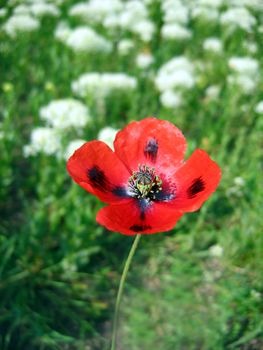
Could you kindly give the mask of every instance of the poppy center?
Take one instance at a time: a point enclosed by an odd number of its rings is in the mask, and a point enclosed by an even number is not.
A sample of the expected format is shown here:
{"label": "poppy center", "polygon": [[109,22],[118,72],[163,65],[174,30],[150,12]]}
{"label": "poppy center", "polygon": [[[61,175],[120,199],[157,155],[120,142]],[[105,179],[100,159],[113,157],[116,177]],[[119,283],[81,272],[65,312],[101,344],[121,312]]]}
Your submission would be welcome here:
{"label": "poppy center", "polygon": [[136,172],[134,171],[128,182],[129,191],[132,197],[139,198],[144,198],[150,201],[151,200],[155,199],[155,194],[162,190],[161,184],[162,186],[162,181],[159,176],[155,172],[155,168],[151,168],[145,165],[139,165],[139,171]]}

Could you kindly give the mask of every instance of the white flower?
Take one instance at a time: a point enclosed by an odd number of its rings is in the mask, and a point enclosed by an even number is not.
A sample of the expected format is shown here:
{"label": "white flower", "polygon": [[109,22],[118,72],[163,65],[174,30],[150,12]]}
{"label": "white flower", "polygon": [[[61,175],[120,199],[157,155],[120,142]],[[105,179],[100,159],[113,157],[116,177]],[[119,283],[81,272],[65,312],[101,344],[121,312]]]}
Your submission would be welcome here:
{"label": "white flower", "polygon": [[104,52],[109,53],[112,49],[112,43],[97,33],[92,29],[88,27],[78,27],[71,31],[65,42],[65,44],[71,48],[75,51],[84,52]]}
{"label": "white flower", "polygon": [[99,98],[104,97],[111,93],[113,91],[121,91],[125,92],[127,91],[134,90],[137,85],[137,81],[136,78],[129,76],[124,73],[87,73],[80,76],[77,80],[72,83],[72,89],[74,93],[82,97],[89,96],[87,95],[92,95]]}
{"label": "white flower", "polygon": [[129,39],[124,39],[120,41],[117,46],[117,49],[120,55],[127,55],[134,47],[135,46],[133,41]]}
{"label": "white flower", "polygon": [[107,126],[100,130],[99,134],[98,135],[98,140],[105,142],[110,148],[114,149],[113,144],[116,135],[119,130],[114,128],[110,127]]}
{"label": "white flower", "polygon": [[2,8],[1,10],[0,8],[0,18],[5,17],[7,13],[7,9],[6,8]]}
{"label": "white flower", "polygon": [[47,15],[56,17],[59,16],[60,12],[58,8],[53,4],[51,4],[43,2],[44,3],[35,3],[31,5],[30,10],[33,15],[37,17],[47,16]]}
{"label": "white flower", "polygon": [[196,5],[192,10],[191,13],[192,18],[200,18],[210,22],[214,22],[218,20],[219,15],[219,11],[215,8],[209,8],[204,6],[200,6]]}
{"label": "white flower", "polygon": [[197,0],[197,5],[200,5],[205,7],[218,8],[224,4],[224,0]]}
{"label": "white flower", "polygon": [[16,6],[13,11],[13,15],[28,15],[30,16],[31,14],[30,7],[29,5],[21,4],[17,6]]}
{"label": "white flower", "polygon": [[238,176],[239,177],[235,177],[234,180],[234,184],[239,187],[243,187],[245,185],[245,181],[242,177]]}
{"label": "white flower", "polygon": [[255,18],[246,8],[242,7],[238,8],[231,8],[226,11],[226,12],[222,13],[220,17],[220,21],[222,25],[225,25],[230,27],[230,29],[240,28],[244,30],[249,32],[252,31],[252,30],[256,23],[256,19]]}
{"label": "white flower", "polygon": [[213,52],[218,53],[222,51],[222,41],[221,43],[220,39],[213,37],[209,38],[208,38],[203,42],[203,46],[204,50],[210,51]]}
{"label": "white flower", "polygon": [[114,15],[115,14],[119,14],[122,9],[123,9],[123,5],[121,1],[117,0],[90,0],[89,2],[85,2],[76,4],[72,6],[69,12],[69,16],[77,16],[91,22],[98,23],[102,23],[104,19],[108,16]]}
{"label": "white flower", "polygon": [[263,8],[263,4],[261,0],[227,0],[229,1],[229,5],[240,7],[249,7],[255,10],[262,10]]}
{"label": "white flower", "polygon": [[243,74],[251,76],[257,75],[258,73],[259,68],[259,64],[257,60],[250,57],[232,57],[231,59],[230,57],[228,64],[230,68],[234,71],[239,74]]}
{"label": "white flower", "polygon": [[189,19],[189,9],[180,2],[171,2],[165,1],[161,4],[164,14],[163,19],[164,23],[170,23],[187,24]]}
{"label": "white flower", "polygon": [[148,67],[152,64],[154,60],[152,55],[149,53],[139,53],[136,58],[136,64],[139,68],[144,69]]}
{"label": "white flower", "polygon": [[220,87],[216,85],[212,85],[208,87],[205,92],[206,96],[212,99],[216,99],[219,95],[220,91]]}
{"label": "white flower", "polygon": [[181,95],[178,93],[176,93],[171,90],[166,90],[161,94],[160,99],[161,103],[164,107],[169,108],[176,108],[181,105],[182,101]]}
{"label": "white flower", "polygon": [[223,256],[224,251],[223,247],[217,244],[215,245],[214,245],[209,248],[209,252],[212,257],[216,257],[218,258]]}
{"label": "white flower", "polygon": [[74,140],[69,143],[65,151],[64,152],[63,157],[65,160],[69,159],[70,156],[73,155],[74,152],[83,145],[86,141],[85,141],[81,139],[76,139],[78,140]]}
{"label": "white flower", "polygon": [[82,103],[73,99],[70,98],[66,99],[55,100],[51,102],[46,106],[40,109],[40,116],[43,120],[47,121],[47,124],[55,128],[59,129],[63,129],[72,127],[79,128],[84,127],[90,120],[90,116],[88,108]]}
{"label": "white flower", "polygon": [[143,21],[142,21],[137,22],[136,20],[131,29],[133,33],[135,33],[139,36],[141,40],[145,42],[149,42],[152,38],[153,35],[155,31],[155,27],[154,23],[149,20],[145,20]]}
{"label": "white flower", "polygon": [[254,110],[255,110],[255,112],[259,114],[263,114],[263,101],[260,101],[256,106]]}
{"label": "white flower", "polygon": [[12,37],[16,37],[18,33],[23,32],[31,32],[36,30],[39,28],[40,24],[38,20],[34,18],[29,15],[15,15],[11,17],[10,17],[6,23],[4,25],[4,29],[8,35]]}
{"label": "white flower", "polygon": [[192,34],[192,32],[188,29],[181,25],[176,23],[174,24],[166,24],[162,27],[161,32],[163,38],[168,39],[177,39],[182,40],[191,38]]}
{"label": "white flower", "polygon": [[172,90],[175,88],[189,88],[193,87],[195,83],[195,79],[193,73],[193,66],[187,58],[183,56],[179,56],[172,59],[163,65],[159,70],[155,79],[155,84],[159,91]]}
{"label": "white flower", "polygon": [[23,152],[26,157],[33,155],[35,155],[38,153],[43,153],[47,155],[52,155],[57,154],[60,150],[60,136],[57,132],[57,131],[51,128],[43,127],[38,127],[33,130],[31,134],[30,140],[30,144],[25,146],[24,147]]}
{"label": "white flower", "polygon": [[59,22],[55,30],[55,31],[54,35],[56,39],[64,43],[65,43],[69,36],[70,36],[71,32],[71,30],[65,22]]}
{"label": "white flower", "polygon": [[246,42],[245,41],[244,46],[248,51],[250,53],[255,54],[258,50],[257,44],[254,42]]}
{"label": "white flower", "polygon": [[244,93],[249,94],[253,93],[256,88],[258,83],[258,79],[255,77],[253,77],[243,74],[239,75],[233,76],[229,76],[227,80],[229,84],[233,85],[237,85]]}

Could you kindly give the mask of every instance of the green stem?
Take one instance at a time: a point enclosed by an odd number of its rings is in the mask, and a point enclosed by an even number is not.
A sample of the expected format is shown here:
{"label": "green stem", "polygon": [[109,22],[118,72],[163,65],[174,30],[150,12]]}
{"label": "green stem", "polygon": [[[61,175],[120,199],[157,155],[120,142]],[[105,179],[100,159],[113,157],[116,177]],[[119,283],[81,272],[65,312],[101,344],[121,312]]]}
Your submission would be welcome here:
{"label": "green stem", "polygon": [[113,329],[111,346],[111,350],[116,350],[117,330],[119,314],[121,298],[122,296],[125,283],[128,271],[133,257],[139,242],[141,235],[142,234],[137,234],[133,243],[126,261],[125,264],[121,278],[118,291],[117,296],[115,307],[113,323]]}

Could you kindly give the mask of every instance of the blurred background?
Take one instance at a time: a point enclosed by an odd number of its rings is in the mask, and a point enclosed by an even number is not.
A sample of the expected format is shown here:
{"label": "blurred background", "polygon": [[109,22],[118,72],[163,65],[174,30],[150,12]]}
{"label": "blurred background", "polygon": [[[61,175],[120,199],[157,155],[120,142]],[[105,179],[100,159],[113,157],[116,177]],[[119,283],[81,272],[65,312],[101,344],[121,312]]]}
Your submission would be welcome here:
{"label": "blurred background", "polygon": [[74,183],[66,172],[66,159],[85,141],[100,139],[112,145],[116,132],[129,122],[151,116],[169,120],[182,130],[188,141],[188,157],[195,148],[203,148],[222,167],[223,175],[219,188],[198,212],[185,215],[171,232],[142,237],[126,285],[119,326],[119,350],[219,350],[224,349],[263,350],[263,292],[262,175],[263,82],[262,78],[263,50],[263,0],[92,0],[81,2],[70,0],[2,0],[0,8],[0,112],[1,116],[0,129],[1,216],[0,227],[0,350],[94,350],[109,349],[114,302],[123,264],[134,238],[107,231],[95,222],[96,213],[103,204]]}

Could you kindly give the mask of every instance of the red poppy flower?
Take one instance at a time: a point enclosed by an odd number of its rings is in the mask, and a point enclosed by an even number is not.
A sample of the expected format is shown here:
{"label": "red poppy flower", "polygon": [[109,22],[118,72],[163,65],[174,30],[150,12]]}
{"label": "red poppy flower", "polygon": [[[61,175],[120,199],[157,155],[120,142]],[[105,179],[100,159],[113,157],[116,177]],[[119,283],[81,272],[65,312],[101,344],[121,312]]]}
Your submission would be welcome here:
{"label": "red poppy flower", "polygon": [[98,212],[96,221],[110,230],[119,232],[127,235],[148,234],[169,230],[173,228],[180,217],[186,212],[194,211],[200,208],[203,203],[215,190],[220,180],[221,172],[219,167],[208,155],[204,150],[197,149],[185,163],[184,156],[186,148],[186,141],[181,131],[168,121],[151,118],[147,118],[138,122],[133,122],[117,133],[114,143],[114,151],[104,143],[100,141],[87,142],[77,150],[69,159],[67,163],[67,169],[73,180],[86,190],[96,196],[101,200],[109,204]]}

